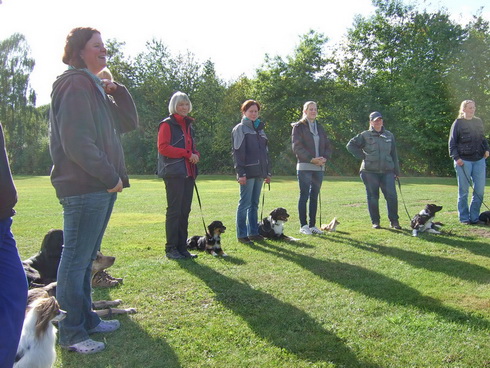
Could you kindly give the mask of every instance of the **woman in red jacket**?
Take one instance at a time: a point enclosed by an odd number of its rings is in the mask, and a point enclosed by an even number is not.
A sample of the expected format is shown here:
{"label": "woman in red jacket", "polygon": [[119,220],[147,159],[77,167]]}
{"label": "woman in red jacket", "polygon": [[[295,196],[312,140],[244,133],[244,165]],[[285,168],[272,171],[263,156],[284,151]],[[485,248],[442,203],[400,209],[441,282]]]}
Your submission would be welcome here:
{"label": "woman in red jacket", "polygon": [[188,252],[186,242],[188,235],[188,219],[191,209],[194,185],[197,174],[197,165],[200,156],[195,147],[194,140],[193,118],[187,116],[192,110],[192,105],[188,96],[182,92],[176,92],[172,97],[169,104],[169,111],[171,115],[162,121],[159,126],[158,135],[158,176],[164,179],[167,200],[166,221],[166,256],[170,259],[196,258],[198,256]]}

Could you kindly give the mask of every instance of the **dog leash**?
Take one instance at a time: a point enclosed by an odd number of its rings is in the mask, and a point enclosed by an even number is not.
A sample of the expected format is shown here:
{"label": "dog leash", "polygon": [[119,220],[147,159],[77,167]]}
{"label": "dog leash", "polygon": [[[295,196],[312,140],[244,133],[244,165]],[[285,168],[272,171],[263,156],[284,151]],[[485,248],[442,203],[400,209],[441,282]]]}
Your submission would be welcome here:
{"label": "dog leash", "polygon": [[[260,222],[263,218],[263,213],[265,198],[265,191],[263,190],[262,193],[262,203],[261,214],[259,220]],[[264,184],[263,186],[265,190],[265,185],[268,184],[268,188],[270,192],[270,183],[266,183],[264,180]]]}
{"label": "dog leash", "polygon": [[401,196],[404,207],[410,222],[411,222],[411,218],[412,219],[407,208],[403,195],[401,188],[401,183],[399,177],[396,177],[398,184],[400,195]]}
{"label": "dog leash", "polygon": [[490,210],[490,209],[483,200],[483,199],[475,190],[474,186],[467,173],[466,172],[464,164],[461,167],[463,172],[470,186],[473,190],[473,195],[476,195],[483,205],[489,210]]}
{"label": "dog leash", "polygon": [[197,186],[195,179],[194,181],[194,186],[198,201],[200,209],[201,217],[202,221],[206,236],[209,237],[210,237],[210,234],[208,234],[207,227],[206,227],[204,218],[203,214],[201,201]]}

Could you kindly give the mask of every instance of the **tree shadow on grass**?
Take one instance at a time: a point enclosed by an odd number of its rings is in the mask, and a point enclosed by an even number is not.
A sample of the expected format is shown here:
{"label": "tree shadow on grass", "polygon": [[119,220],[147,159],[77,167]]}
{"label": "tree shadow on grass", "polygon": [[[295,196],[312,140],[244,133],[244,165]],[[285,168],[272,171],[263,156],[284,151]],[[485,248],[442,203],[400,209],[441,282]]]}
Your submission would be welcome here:
{"label": "tree shadow on grass", "polygon": [[476,255],[490,257],[490,245],[475,241],[475,237],[467,236],[463,236],[452,234],[446,234],[443,232],[442,234],[435,236],[431,237],[430,241],[434,243],[445,244],[452,247],[457,248],[464,249]]}
{"label": "tree shadow on grass", "polygon": [[368,269],[355,265],[337,261],[322,260],[296,253],[286,249],[277,247],[269,244],[267,248],[255,245],[250,247],[280,257],[286,260],[297,264],[305,269],[327,281],[335,283],[351,290],[388,303],[404,306],[412,306],[422,311],[436,313],[445,320],[479,329],[486,329],[490,328],[490,322],[485,319],[474,316],[443,305],[436,299],[422,295],[420,292],[400,282]]}
{"label": "tree shadow on grass", "polygon": [[396,258],[417,268],[424,269],[434,272],[443,273],[449,276],[465,280],[482,284],[486,284],[490,282],[490,272],[487,268],[466,262],[438,256],[425,255],[420,253],[394,247],[385,246],[356,240],[351,238],[338,236],[330,238],[330,241],[342,243],[355,247],[359,249],[385,256]]}
{"label": "tree shadow on grass", "polygon": [[303,311],[289,304],[285,303],[262,291],[255,289],[248,284],[223,275],[209,267],[201,264],[188,262],[182,262],[178,264],[188,272],[203,281],[216,294],[216,300],[242,318],[259,337],[282,349],[287,351],[308,362],[329,362],[339,366],[358,367],[378,367],[374,364],[359,361],[356,356],[338,336],[322,328],[316,321]]}

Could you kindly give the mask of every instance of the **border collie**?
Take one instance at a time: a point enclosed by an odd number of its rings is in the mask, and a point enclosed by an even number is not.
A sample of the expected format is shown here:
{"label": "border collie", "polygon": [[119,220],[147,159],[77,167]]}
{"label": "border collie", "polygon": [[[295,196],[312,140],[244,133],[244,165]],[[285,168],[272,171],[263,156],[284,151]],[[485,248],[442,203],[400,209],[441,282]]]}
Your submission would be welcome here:
{"label": "border collie", "polygon": [[411,227],[413,230],[412,235],[417,236],[419,232],[426,232],[436,234],[440,234],[439,230],[443,224],[439,222],[433,222],[434,219],[437,212],[441,211],[443,207],[435,204],[427,204],[424,209],[419,212],[411,221]]}

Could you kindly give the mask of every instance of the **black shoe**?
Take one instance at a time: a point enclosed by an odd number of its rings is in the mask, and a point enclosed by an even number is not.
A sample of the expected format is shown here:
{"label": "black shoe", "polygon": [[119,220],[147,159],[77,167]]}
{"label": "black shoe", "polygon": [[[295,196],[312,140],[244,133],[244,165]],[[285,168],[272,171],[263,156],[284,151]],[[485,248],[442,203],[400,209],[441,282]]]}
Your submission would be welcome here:
{"label": "black shoe", "polygon": [[398,221],[392,221],[390,225],[391,227],[391,228],[399,230],[403,229],[400,227],[402,226],[400,226]]}
{"label": "black shoe", "polygon": [[248,237],[250,239],[248,240],[255,241],[260,241],[264,240],[264,237],[262,235],[256,234],[258,235],[252,235]]}
{"label": "black shoe", "polygon": [[176,260],[179,259],[185,259],[186,257],[179,252],[175,247],[171,247],[166,249],[166,256],[167,258]]}
{"label": "black shoe", "polygon": [[377,223],[373,223],[372,226],[373,229],[381,229],[381,226]]}
{"label": "black shoe", "polygon": [[189,258],[197,258],[198,256],[199,255],[195,254],[190,253],[186,248],[185,250],[181,250],[180,253],[183,257],[188,259]]}
{"label": "black shoe", "polygon": [[241,238],[237,238],[237,240],[241,243],[251,245],[255,244],[249,239],[251,238],[245,237]]}

